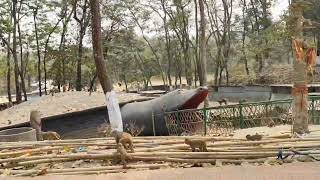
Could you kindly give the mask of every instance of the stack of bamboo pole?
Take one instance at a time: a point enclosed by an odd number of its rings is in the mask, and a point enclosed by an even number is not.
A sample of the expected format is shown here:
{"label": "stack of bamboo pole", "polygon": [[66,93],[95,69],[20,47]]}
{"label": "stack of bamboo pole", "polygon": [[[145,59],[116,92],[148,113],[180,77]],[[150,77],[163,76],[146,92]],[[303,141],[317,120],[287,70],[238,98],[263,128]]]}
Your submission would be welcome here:
{"label": "stack of bamboo pole", "polygon": [[[192,152],[189,146],[183,143],[185,138],[181,136],[175,137],[134,137],[134,143],[135,153],[130,153],[131,159],[127,159],[127,168],[132,169],[152,169],[166,167],[173,165],[185,164],[208,163],[213,164],[229,163],[240,164],[244,162],[249,163],[264,163],[271,159],[276,160],[279,150],[283,150],[283,155],[289,155],[299,151],[299,156],[311,157],[315,161],[320,153],[320,138],[291,138],[287,135],[274,137],[267,137],[260,141],[249,141],[239,138],[213,137],[191,137],[191,138],[204,140],[207,144],[208,152]],[[116,153],[115,146],[115,142],[113,138],[95,138],[91,139],[83,139],[29,142],[11,142],[0,145],[0,174],[18,176],[25,176],[49,174],[93,174],[119,172],[127,171],[129,169],[123,169],[118,162],[120,156]],[[94,167],[88,168],[54,168],[53,165],[69,162],[76,162],[81,160],[86,161],[93,162]],[[105,162],[112,162],[113,166],[105,166]]]}

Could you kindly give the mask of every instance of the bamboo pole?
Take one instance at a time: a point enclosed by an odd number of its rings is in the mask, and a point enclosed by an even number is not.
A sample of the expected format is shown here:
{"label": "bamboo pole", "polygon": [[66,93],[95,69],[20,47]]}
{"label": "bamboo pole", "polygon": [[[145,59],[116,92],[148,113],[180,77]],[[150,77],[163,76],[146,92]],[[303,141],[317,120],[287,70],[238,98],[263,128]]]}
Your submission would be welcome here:
{"label": "bamboo pole", "polygon": [[117,170],[111,170],[95,171],[86,171],[76,172],[72,172],[56,173],[51,173],[49,174],[56,175],[97,175],[101,174],[116,173],[123,173],[129,171],[124,169],[119,169]]}
{"label": "bamboo pole", "polygon": [[84,154],[76,153],[78,154],[60,155],[47,155],[37,156],[21,157],[4,159],[0,159],[0,163],[13,162],[30,161],[32,160],[47,159],[64,158],[73,159],[71,160],[88,159],[111,159],[118,156],[115,154],[110,153],[100,154]]}
{"label": "bamboo pole", "polygon": [[[211,155],[215,156],[226,155],[249,155],[247,156],[254,155],[275,155],[278,153],[274,151],[268,151],[266,152],[144,152],[130,153],[130,155],[134,157],[137,156],[151,157],[164,156],[199,156],[203,155],[207,156]],[[21,157],[4,159],[0,159],[0,163],[14,162],[29,161],[43,159],[49,159],[66,158],[74,160],[85,159],[111,159],[116,158],[119,156],[117,154],[113,153],[106,153],[104,154],[80,154],[58,155],[45,155],[39,156]],[[314,154],[320,154],[320,151],[313,151]]]}
{"label": "bamboo pole", "polygon": [[[95,171],[114,170],[119,170],[123,169],[123,166],[106,166],[102,167],[98,167],[82,168],[73,168],[55,169],[48,169],[46,170],[48,174],[57,173],[79,172],[86,171]],[[153,169],[167,167],[170,165],[168,164],[138,164],[136,165],[127,165],[127,169],[131,169],[148,168]],[[26,173],[32,174],[36,174],[40,172],[42,170],[12,170],[9,172],[13,175],[18,174],[28,174]],[[7,171],[3,169],[0,169],[0,173],[3,173]]]}
{"label": "bamboo pole", "polygon": [[62,149],[62,147],[48,147],[46,148],[32,149],[22,150],[11,152],[0,153],[0,158],[12,157],[13,155],[13,157],[22,155],[30,153],[28,154],[34,154],[38,153],[47,152],[49,151]]}

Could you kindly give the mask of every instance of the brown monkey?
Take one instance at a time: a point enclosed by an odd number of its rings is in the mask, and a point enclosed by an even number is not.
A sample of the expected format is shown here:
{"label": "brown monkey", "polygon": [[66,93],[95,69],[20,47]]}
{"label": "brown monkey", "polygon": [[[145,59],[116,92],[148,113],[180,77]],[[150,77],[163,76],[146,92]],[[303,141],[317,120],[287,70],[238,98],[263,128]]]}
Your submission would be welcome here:
{"label": "brown monkey", "polygon": [[118,143],[117,146],[117,153],[119,153],[121,161],[122,165],[123,163],[123,168],[124,168],[128,167],[126,166],[127,162],[126,164],[126,159],[132,159],[132,158],[126,151],[126,150],[122,144],[123,143]]}
{"label": "brown monkey", "polygon": [[42,141],[43,139],[41,134],[42,132],[41,128],[42,130],[41,118],[40,111],[31,111],[30,114],[30,126],[34,129],[36,130],[36,134],[37,138],[38,141]]}
{"label": "brown monkey", "polygon": [[129,133],[117,131],[118,130],[115,130],[111,132],[111,135],[115,138],[116,142],[116,144],[121,143],[126,150],[130,149],[132,153],[133,151],[134,153],[133,144],[133,139],[131,135]]}
{"label": "brown monkey", "polygon": [[206,142],[203,140],[192,140],[188,138],[185,139],[185,144],[189,145],[191,148],[193,153],[194,151],[195,153],[195,151],[197,147],[200,151],[201,152],[208,152],[206,145]]}
{"label": "brown monkey", "polygon": [[53,131],[50,131],[46,132],[41,132],[41,133],[43,140],[60,140],[61,139],[59,134]]}
{"label": "brown monkey", "polygon": [[262,139],[262,135],[260,135],[257,133],[254,135],[248,135],[250,134],[246,135],[246,139],[249,141],[260,141]]}
{"label": "brown monkey", "polygon": [[220,105],[224,104],[227,105],[227,100],[224,98],[221,99],[217,101],[219,104]]}

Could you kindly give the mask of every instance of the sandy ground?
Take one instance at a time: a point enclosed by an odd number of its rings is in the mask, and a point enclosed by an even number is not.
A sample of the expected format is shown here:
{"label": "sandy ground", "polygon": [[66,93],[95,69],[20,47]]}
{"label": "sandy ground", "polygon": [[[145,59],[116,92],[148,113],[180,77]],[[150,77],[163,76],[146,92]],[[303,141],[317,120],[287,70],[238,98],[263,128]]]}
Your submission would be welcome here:
{"label": "sandy ground", "polygon": [[254,166],[250,165],[238,166],[229,166],[205,168],[170,169],[151,170],[137,171],[128,171],[127,173],[107,174],[96,175],[68,176],[57,176],[52,175],[48,176],[42,176],[31,178],[18,178],[14,177],[8,178],[4,177],[0,178],[0,179],[11,180],[25,180],[29,179],[36,180],[102,180],[170,180],[238,180],[300,180],[304,179],[309,180],[320,180],[320,162],[312,163],[300,163],[296,162],[298,163],[286,164],[281,166],[277,165],[278,166]]}
{"label": "sandy ground", "polygon": [[[11,121],[11,125],[17,124],[29,121],[29,117],[30,111],[35,110],[40,110],[42,117],[46,117],[65,113],[78,111],[101,106],[105,105],[105,97],[103,93],[93,92],[90,97],[89,92],[77,92],[75,91],[73,92],[57,93],[53,96],[49,95],[22,103],[0,112],[0,127],[9,126],[9,120]],[[126,93],[118,93],[118,99],[119,103],[122,102],[144,98],[138,94]]]}
{"label": "sandy ground", "polygon": [[[268,127],[258,127],[243,129],[235,130],[234,133],[234,137],[244,138],[247,134],[253,134],[257,133],[262,135],[265,136],[276,136],[286,134],[290,134],[292,126],[290,125],[281,125],[270,128]],[[311,132],[308,136],[316,137],[320,137],[320,125],[309,125],[309,129]]]}

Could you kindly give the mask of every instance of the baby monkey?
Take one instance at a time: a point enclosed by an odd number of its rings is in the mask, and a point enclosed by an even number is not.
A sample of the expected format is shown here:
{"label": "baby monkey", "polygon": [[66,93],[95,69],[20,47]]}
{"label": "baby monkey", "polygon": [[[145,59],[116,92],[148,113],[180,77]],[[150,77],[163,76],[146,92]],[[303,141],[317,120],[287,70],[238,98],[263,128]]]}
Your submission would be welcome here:
{"label": "baby monkey", "polygon": [[117,131],[118,130],[115,130],[111,132],[111,135],[115,138],[116,142],[116,144],[121,143],[126,150],[130,149],[132,153],[133,151],[134,153],[133,144],[133,139],[131,135],[129,133]]}
{"label": "baby monkey", "polygon": [[127,153],[125,148],[124,147],[121,143],[118,143],[117,146],[117,153],[119,153],[122,165],[123,165],[123,168],[127,168],[126,158],[127,159],[132,159],[132,157]]}
{"label": "baby monkey", "polygon": [[249,141],[260,141],[262,139],[262,135],[260,135],[257,133],[254,135],[248,135],[250,134],[246,135],[246,139]]}
{"label": "baby monkey", "polygon": [[192,140],[188,138],[185,139],[185,144],[189,145],[191,148],[193,153],[194,151],[195,153],[196,148],[198,148],[200,152],[208,152],[206,145],[206,142],[203,140]]}

